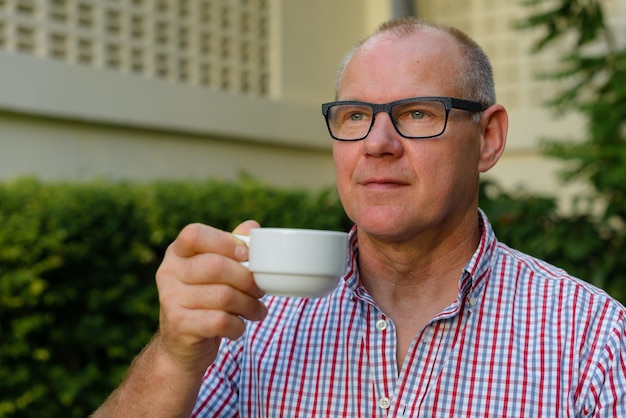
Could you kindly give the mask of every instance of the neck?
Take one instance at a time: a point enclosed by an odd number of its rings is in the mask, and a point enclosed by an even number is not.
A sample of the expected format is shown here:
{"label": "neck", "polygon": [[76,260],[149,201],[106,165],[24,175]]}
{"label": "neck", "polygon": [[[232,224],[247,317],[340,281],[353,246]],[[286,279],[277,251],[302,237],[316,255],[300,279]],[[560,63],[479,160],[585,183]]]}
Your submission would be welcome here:
{"label": "neck", "polygon": [[448,233],[440,231],[435,234],[423,233],[409,241],[390,243],[375,239],[359,231],[359,273],[363,285],[377,302],[381,309],[395,323],[397,340],[396,357],[398,371],[402,367],[407,353],[415,337],[433,318],[458,297],[458,286],[462,271],[476,249],[480,239],[480,228],[475,211],[472,216],[467,215],[465,220],[458,223],[450,222],[451,228],[446,228]]}
{"label": "neck", "polygon": [[415,312],[415,306],[427,307],[436,314],[458,296],[458,284],[462,270],[476,249],[480,238],[480,230],[475,211],[460,222],[443,232],[431,233],[425,232],[405,242],[386,242],[374,239],[368,235],[359,233],[359,268],[362,284],[386,312],[400,311],[405,307],[408,312]]}

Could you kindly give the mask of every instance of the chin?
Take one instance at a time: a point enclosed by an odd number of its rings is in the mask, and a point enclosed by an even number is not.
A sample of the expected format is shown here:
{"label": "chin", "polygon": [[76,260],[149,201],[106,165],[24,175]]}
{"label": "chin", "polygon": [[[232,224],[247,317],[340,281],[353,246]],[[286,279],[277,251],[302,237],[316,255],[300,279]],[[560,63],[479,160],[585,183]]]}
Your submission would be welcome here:
{"label": "chin", "polygon": [[383,238],[384,237],[390,238],[398,235],[405,229],[403,226],[407,221],[406,217],[404,216],[405,212],[394,209],[392,210],[386,208],[386,210],[371,210],[361,214],[357,217],[355,222],[359,228],[361,230],[371,236]]}

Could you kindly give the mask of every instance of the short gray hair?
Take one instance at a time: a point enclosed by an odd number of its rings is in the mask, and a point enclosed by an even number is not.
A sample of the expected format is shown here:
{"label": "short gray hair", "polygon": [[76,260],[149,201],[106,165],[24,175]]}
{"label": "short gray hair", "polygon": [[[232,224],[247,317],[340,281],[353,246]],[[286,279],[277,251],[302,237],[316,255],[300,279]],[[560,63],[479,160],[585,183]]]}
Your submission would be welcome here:
{"label": "short gray hair", "polygon": [[424,28],[433,28],[449,34],[456,40],[462,52],[465,56],[465,67],[455,84],[464,99],[477,101],[487,106],[491,106],[496,103],[496,98],[492,67],[489,58],[481,47],[465,33],[456,28],[421,19],[404,17],[390,20],[381,24],[376,32],[361,41],[346,54],[342,60],[335,84],[335,96],[338,92],[338,86],[346,67],[356,52],[368,41],[383,34],[391,33],[399,37],[404,37],[412,35]]}

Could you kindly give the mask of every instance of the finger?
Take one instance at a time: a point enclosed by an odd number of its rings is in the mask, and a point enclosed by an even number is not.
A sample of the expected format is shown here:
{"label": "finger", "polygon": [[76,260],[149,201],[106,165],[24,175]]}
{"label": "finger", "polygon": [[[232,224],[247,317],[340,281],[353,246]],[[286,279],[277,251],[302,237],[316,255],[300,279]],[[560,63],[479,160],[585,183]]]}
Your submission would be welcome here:
{"label": "finger", "polygon": [[231,234],[221,230],[199,223],[194,223],[183,228],[172,244],[168,247],[168,251],[172,252],[179,257],[187,258],[198,254],[207,253],[215,253],[230,257],[235,257],[236,253],[235,249],[243,244]]}
{"label": "finger", "polygon": [[176,283],[158,293],[161,303],[160,318],[160,326],[164,334],[174,341],[179,341],[185,345],[193,345],[198,342],[213,338],[227,337],[233,339],[238,338],[244,331],[244,318],[253,321],[262,320],[267,314],[267,308],[261,301],[225,285],[204,285],[188,286],[181,283]]}
{"label": "finger", "polygon": [[181,303],[185,308],[195,310],[200,309],[219,310],[254,321],[262,320],[267,315],[267,309],[265,305],[255,297],[235,289],[231,286],[220,284],[214,285],[202,285],[194,286],[193,291],[188,292],[186,299]]}
{"label": "finger", "polygon": [[[259,228],[260,226],[258,222],[252,220],[248,220],[241,223],[233,230],[233,234],[243,235],[248,236],[251,230],[255,228]],[[235,249],[235,257],[237,260],[244,261],[248,260],[248,247],[243,241],[239,241],[244,245],[238,245]]]}
{"label": "finger", "polygon": [[198,311],[202,313],[201,318],[198,318],[200,325],[205,327],[220,336],[235,340],[242,336],[245,330],[245,324],[241,317],[227,313],[223,311],[216,310],[214,311]]}
{"label": "finger", "polygon": [[231,286],[233,288],[248,294],[256,298],[262,297],[264,293],[256,284],[250,271],[239,262],[230,258],[214,253],[200,254],[190,258],[185,259],[175,258],[169,263],[162,265],[157,272],[157,282],[165,286],[174,278],[178,281],[187,285],[198,285],[219,284]]}
{"label": "finger", "polygon": [[169,320],[168,324],[171,324],[168,334],[171,338],[186,340],[193,344],[196,341],[203,341],[208,339],[225,337],[234,340],[242,336],[245,330],[245,323],[242,317],[218,310],[185,310]]}
{"label": "finger", "polygon": [[238,225],[233,231],[234,234],[248,235],[251,229],[259,228],[260,224],[256,221],[252,220],[247,220]]}
{"label": "finger", "polygon": [[[240,327],[239,321],[234,321],[229,316],[256,321],[264,319],[267,314],[267,307],[258,299],[235,289],[227,285],[202,285],[188,286],[178,283],[159,293],[161,304],[161,325],[167,324],[170,329],[174,329],[177,334],[188,334],[204,338],[210,338],[218,336],[232,336],[237,334]],[[195,330],[196,322],[190,316],[197,318],[197,312],[205,312],[208,316],[221,318],[212,330],[209,326],[211,322],[203,322],[208,328],[201,327],[201,331]],[[230,331],[225,327],[234,326],[236,330]],[[223,312],[226,316],[220,315],[216,312]]]}

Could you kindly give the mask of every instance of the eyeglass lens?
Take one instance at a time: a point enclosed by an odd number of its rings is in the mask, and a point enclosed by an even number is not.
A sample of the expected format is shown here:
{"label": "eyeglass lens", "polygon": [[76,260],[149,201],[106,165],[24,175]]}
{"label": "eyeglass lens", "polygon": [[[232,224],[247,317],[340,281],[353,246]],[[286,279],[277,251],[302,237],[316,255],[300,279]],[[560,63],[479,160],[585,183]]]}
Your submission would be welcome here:
{"label": "eyeglass lens", "polygon": [[[441,134],[445,128],[447,111],[444,102],[433,100],[421,100],[393,105],[388,112],[398,132],[405,137],[420,138],[437,136]],[[355,140],[364,138],[368,134],[374,119],[373,108],[367,105],[339,104],[331,107],[328,111],[328,122],[331,133],[335,138],[345,140]]]}

